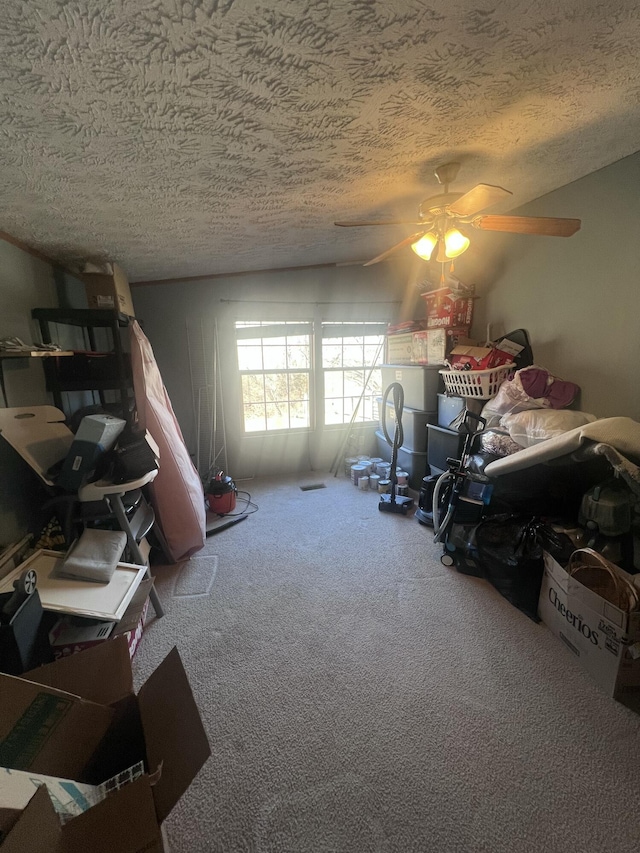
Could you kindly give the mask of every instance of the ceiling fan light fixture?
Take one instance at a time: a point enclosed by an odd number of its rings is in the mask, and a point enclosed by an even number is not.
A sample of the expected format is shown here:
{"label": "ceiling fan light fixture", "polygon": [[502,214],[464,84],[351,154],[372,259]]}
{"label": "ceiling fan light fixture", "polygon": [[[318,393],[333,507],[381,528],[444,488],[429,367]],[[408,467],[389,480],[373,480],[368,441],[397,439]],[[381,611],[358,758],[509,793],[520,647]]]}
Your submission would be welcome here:
{"label": "ceiling fan light fixture", "polygon": [[446,232],[444,237],[445,249],[445,254],[448,259],[456,258],[465,252],[468,248],[470,244],[470,240],[458,230],[453,227]]}
{"label": "ceiling fan light fixture", "polygon": [[437,236],[433,232],[429,232],[421,237],[421,238],[411,245],[412,250],[421,258],[425,260],[429,260],[437,244],[438,240]]}

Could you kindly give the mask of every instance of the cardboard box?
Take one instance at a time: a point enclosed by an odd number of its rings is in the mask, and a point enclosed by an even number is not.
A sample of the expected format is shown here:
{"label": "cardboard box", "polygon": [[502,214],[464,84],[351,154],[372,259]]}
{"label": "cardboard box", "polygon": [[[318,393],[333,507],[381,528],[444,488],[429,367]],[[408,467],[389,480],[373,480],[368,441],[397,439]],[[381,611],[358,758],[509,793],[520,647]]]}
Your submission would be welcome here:
{"label": "cardboard box", "polygon": [[96,622],[92,620],[81,620],[65,617],[58,620],[49,633],[49,641],[55,660],[72,655],[119,636],[126,636],[130,657],[133,658],[141,640],[149,604],[149,595],[154,580],[147,578],[141,582],[124,615],[119,622]]}
{"label": "cardboard box", "polygon": [[640,694],[640,612],[625,613],[579,583],[549,554],[544,552],[544,573],[539,602],[539,614],[542,620],[576,658],[580,664],[607,694],[624,703],[636,705]]}
{"label": "cardboard box", "polygon": [[0,766],[69,778],[80,779],[86,765],[111,726],[115,713],[111,708],[57,688],[55,684],[44,685],[30,680],[30,672],[21,677],[0,674]]}
{"label": "cardboard box", "polygon": [[460,366],[464,366],[468,365],[470,370],[485,370],[492,369],[507,364],[512,363],[513,359],[510,354],[495,347],[480,346],[472,342],[464,341],[458,343],[451,351],[448,356],[448,360],[451,365]]}
{"label": "cardboard box", "polygon": [[426,303],[427,317],[427,328],[451,328],[470,327],[473,319],[474,297],[461,297],[452,292],[450,288],[446,287],[421,294]]}
{"label": "cardboard box", "polygon": [[[41,786],[8,830],[2,853],[87,853],[160,853],[163,849],[161,825],[210,755],[210,747],[178,652],[175,647],[135,694],[127,638],[123,636],[27,673],[31,680],[11,678],[10,690],[0,690],[0,721],[5,719],[4,709],[15,702],[16,684],[26,685],[26,689],[64,698],[68,704],[77,704],[82,711],[98,709],[107,718],[99,721],[107,729],[92,748],[86,742],[87,723],[81,716],[61,732],[61,725],[69,716],[68,712],[58,726],[43,727],[36,718],[37,730],[23,722],[18,736],[47,740],[47,770],[37,771],[94,785],[125,771],[143,759],[146,772],[62,826],[45,788]],[[0,764],[13,767],[10,748],[17,739],[0,736]],[[61,769],[72,762],[81,769],[71,773]],[[76,753],[79,742],[84,746],[80,754]],[[9,822],[4,814],[5,832]]]}
{"label": "cardboard box", "polygon": [[85,285],[86,292],[89,308],[116,310],[133,318],[135,314],[129,283],[126,274],[115,262],[112,266],[113,274],[93,273],[82,273],[80,276]]}
{"label": "cardboard box", "polygon": [[469,327],[459,328],[437,328],[417,331],[412,334],[412,362],[420,364],[443,365],[448,354],[456,345],[459,338],[467,338],[469,333]]}
{"label": "cardboard box", "polygon": [[387,362],[393,364],[410,364],[412,361],[412,341],[413,343],[412,332],[387,336],[386,340],[387,352]]}

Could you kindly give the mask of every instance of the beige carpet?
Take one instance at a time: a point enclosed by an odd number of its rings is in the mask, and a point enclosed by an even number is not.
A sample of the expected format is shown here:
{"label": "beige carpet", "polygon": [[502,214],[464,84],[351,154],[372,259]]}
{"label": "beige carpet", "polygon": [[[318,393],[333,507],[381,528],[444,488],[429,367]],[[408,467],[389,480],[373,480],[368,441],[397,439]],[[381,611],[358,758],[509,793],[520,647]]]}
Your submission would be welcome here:
{"label": "beige carpet", "polygon": [[[494,853],[636,851],[640,834],[640,717],[602,694],[544,626],[532,623],[486,583],[441,566],[431,530],[411,518],[378,513],[376,494],[359,492],[344,478],[312,473],[304,477],[239,483],[261,507],[252,517],[208,539],[205,549],[181,571],[163,571],[158,585],[167,616],[148,627],[134,663],[139,683],[176,644],[186,666],[214,753],[165,824],[173,853]],[[298,486],[323,481],[327,488],[303,492]]]}

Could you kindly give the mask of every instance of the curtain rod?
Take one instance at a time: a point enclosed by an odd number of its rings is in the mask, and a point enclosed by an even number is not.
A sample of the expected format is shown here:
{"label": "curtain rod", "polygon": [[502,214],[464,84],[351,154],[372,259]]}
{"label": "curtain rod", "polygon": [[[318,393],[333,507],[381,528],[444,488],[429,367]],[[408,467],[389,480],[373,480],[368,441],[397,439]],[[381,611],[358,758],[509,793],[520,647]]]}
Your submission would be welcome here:
{"label": "curtain rod", "polygon": [[395,305],[400,304],[401,300],[396,300],[374,301],[370,300],[354,301],[339,301],[335,300],[325,301],[315,301],[311,302],[307,301],[279,300],[241,299],[223,299],[218,300],[221,303],[236,303],[277,305],[281,304],[314,306],[325,305],[355,305],[359,306],[364,305]]}

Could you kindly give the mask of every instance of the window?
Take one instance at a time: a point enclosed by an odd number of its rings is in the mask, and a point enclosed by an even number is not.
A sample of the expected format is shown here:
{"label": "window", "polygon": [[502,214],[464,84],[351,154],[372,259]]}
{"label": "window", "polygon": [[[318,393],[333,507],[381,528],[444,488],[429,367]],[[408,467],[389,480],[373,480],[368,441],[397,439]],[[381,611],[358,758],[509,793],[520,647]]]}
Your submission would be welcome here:
{"label": "window", "polygon": [[255,432],[311,428],[310,400],[312,323],[287,321],[283,322],[236,322],[238,362],[242,386],[243,423],[246,432]]}
{"label": "window", "polygon": [[[386,324],[379,322],[315,322],[310,321],[274,321],[236,322],[237,355],[241,381],[244,432],[262,432],[313,428],[314,412],[318,411],[318,420],[325,426],[374,422],[378,420],[378,407],[376,398],[382,395],[380,364],[382,360]],[[313,364],[319,364],[322,368],[314,373]],[[321,401],[314,408],[314,400]]]}
{"label": "window", "polygon": [[380,366],[382,361],[385,325],[375,322],[351,323],[322,323],[322,364],[324,383],[324,425],[371,422],[378,419],[377,397],[382,395],[382,384]]}

